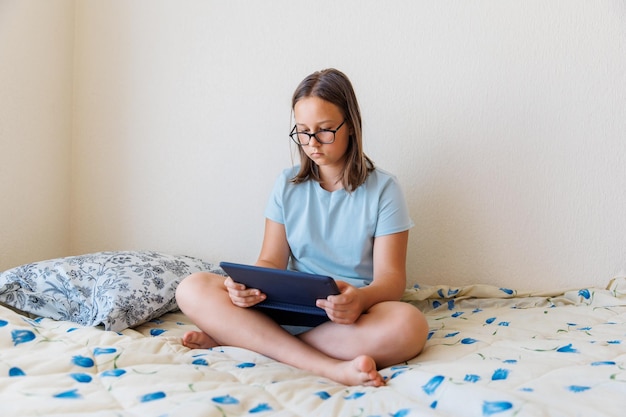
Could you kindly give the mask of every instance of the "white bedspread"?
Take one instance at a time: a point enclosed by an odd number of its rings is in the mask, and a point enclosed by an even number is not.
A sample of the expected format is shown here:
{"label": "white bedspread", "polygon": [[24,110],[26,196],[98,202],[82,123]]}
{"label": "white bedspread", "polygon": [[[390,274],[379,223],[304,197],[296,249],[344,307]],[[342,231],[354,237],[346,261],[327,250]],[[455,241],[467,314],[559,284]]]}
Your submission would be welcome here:
{"label": "white bedspread", "polygon": [[171,313],[134,329],[117,333],[49,319],[31,319],[0,306],[0,416],[244,416],[459,416],[626,416],[626,280],[613,280],[607,289],[586,289],[550,294],[520,294],[510,290],[478,285],[460,288],[439,287],[408,290],[404,297],[425,311],[432,331],[424,353],[407,363],[381,370],[388,384],[380,388],[347,387],[279,363],[244,349],[225,347],[208,350],[189,350],[180,345],[180,336],[188,329],[195,329],[181,313]]}

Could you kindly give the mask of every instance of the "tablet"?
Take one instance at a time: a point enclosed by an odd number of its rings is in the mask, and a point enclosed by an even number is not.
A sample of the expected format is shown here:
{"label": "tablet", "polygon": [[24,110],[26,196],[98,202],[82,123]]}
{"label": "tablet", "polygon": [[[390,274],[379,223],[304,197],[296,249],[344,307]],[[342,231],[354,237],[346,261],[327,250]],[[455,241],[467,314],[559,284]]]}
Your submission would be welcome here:
{"label": "tablet", "polygon": [[304,326],[316,326],[329,320],[324,310],[316,306],[316,300],[340,293],[334,279],[330,277],[288,270],[277,269],[227,262],[221,262],[220,267],[236,282],[243,284],[247,287],[258,289],[268,297],[254,307],[262,311],[280,324]]}

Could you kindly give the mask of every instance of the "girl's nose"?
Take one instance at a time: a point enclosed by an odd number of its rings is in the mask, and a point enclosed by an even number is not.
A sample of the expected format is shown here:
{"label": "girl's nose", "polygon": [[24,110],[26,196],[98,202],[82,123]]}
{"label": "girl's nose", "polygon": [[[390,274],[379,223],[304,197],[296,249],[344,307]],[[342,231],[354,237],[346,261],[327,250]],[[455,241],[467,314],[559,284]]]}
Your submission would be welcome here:
{"label": "girl's nose", "polygon": [[307,145],[307,146],[318,147],[322,144],[318,141],[316,136],[310,136],[309,141],[309,142]]}

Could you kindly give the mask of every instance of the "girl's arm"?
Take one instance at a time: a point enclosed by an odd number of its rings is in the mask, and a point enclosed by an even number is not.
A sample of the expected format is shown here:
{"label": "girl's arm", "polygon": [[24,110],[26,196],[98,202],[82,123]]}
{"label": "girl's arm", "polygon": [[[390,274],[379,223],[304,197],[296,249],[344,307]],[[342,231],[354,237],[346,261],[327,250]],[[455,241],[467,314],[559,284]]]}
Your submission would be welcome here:
{"label": "girl's arm", "polygon": [[258,266],[281,269],[286,269],[289,261],[290,249],[288,244],[284,225],[267,219],[265,221],[265,229],[263,241],[260,253],[256,265]]}
{"label": "girl's arm", "polygon": [[[289,247],[286,239],[286,235],[284,225],[266,219],[265,226],[265,232],[261,252],[255,265],[272,268],[286,269],[289,256]],[[229,276],[224,282],[226,288],[233,303],[240,307],[251,307],[266,299],[264,294],[254,288],[247,288],[242,284],[234,282]]]}
{"label": "girl's arm", "polygon": [[362,294],[363,312],[379,302],[386,301],[395,301],[400,300],[406,287],[406,262],[409,230],[403,232],[377,237],[374,242],[373,259],[374,270],[373,271],[373,281],[370,285],[360,289]]}

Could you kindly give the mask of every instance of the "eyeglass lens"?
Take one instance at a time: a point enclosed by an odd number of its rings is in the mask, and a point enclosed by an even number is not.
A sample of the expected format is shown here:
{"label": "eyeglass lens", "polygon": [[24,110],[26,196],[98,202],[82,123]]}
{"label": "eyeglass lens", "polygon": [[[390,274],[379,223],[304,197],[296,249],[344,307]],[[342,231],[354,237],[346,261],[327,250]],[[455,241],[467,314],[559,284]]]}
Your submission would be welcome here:
{"label": "eyeglass lens", "polygon": [[310,141],[312,136],[314,136],[316,140],[320,143],[325,144],[334,142],[334,132],[330,131],[320,131],[313,134],[309,134],[304,132],[296,132],[297,142],[302,145],[307,145]]}

